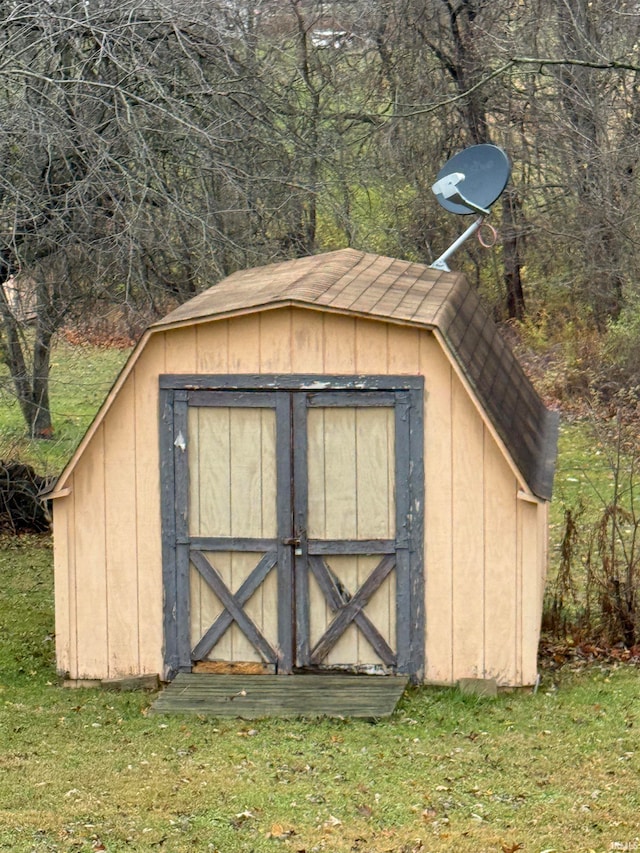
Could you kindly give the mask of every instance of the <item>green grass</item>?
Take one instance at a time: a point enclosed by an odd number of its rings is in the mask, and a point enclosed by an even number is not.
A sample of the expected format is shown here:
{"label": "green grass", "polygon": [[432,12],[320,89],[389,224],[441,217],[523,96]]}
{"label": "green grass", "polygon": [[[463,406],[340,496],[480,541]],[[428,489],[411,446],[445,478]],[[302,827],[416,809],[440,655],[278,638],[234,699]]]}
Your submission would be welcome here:
{"label": "green grass", "polygon": [[6,365],[0,363],[0,459],[8,460],[18,458],[33,465],[43,475],[57,475],[72,454],[127,358],[129,350],[105,347],[71,345],[63,339],[59,339],[52,354],[50,380],[51,409],[55,434],[51,440],[29,440],[12,383]]}
{"label": "green grass", "polygon": [[[576,419],[566,422],[561,422],[558,447],[558,455],[554,487],[554,499],[550,508],[555,520],[560,520],[564,507],[584,504],[589,513],[597,515],[611,500],[614,486],[615,450],[598,429],[596,423],[586,419]],[[621,472],[623,480],[629,474],[631,461],[629,457],[621,459]]]}
{"label": "green grass", "polygon": [[638,671],[632,668],[598,667],[546,676],[538,693],[512,693],[493,700],[461,696],[456,690],[430,688],[412,689],[392,718],[376,723],[332,720],[248,721],[147,715],[151,694],[62,689],[54,671],[51,551],[48,538],[2,539],[0,551],[0,850],[25,851],[201,851],[375,851],[451,851],[477,853],[522,844],[525,851],[609,851],[614,843],[636,844],[640,803],[640,718],[637,705]]}
{"label": "green grass", "polygon": [[[638,595],[640,552],[640,482],[638,475],[637,435],[632,432],[633,424],[629,424],[619,435],[615,423],[582,418],[561,425],[558,458],[550,516],[550,556],[547,583],[547,609],[551,620],[545,619],[545,625],[556,633],[571,633],[574,640],[593,641],[605,645],[619,642],[624,636],[628,645],[636,644],[640,631],[636,609],[633,613],[635,639],[626,638],[620,617],[624,613],[629,594],[633,591],[633,601]],[[568,528],[571,524],[570,546],[566,551],[566,564],[562,565],[562,541]],[[562,601],[562,613],[553,610],[552,602]]]}
{"label": "green grass", "polygon": [[581,419],[561,423],[559,435],[558,454],[554,484],[554,492],[550,510],[550,567],[552,575],[555,566],[559,560],[560,543],[564,532],[565,511],[571,508],[574,512],[583,506],[590,522],[594,524],[599,515],[611,498],[613,488],[614,478],[605,449],[595,437],[588,421]]}

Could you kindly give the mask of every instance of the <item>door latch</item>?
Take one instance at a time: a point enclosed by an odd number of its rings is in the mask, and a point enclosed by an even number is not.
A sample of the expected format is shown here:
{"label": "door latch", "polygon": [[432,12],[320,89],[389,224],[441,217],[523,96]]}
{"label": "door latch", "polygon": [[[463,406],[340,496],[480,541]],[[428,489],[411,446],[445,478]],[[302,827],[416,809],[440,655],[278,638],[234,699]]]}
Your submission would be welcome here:
{"label": "door latch", "polygon": [[301,538],[296,537],[292,537],[290,538],[284,538],[281,540],[283,545],[290,546],[294,546],[294,554],[297,556],[302,556]]}

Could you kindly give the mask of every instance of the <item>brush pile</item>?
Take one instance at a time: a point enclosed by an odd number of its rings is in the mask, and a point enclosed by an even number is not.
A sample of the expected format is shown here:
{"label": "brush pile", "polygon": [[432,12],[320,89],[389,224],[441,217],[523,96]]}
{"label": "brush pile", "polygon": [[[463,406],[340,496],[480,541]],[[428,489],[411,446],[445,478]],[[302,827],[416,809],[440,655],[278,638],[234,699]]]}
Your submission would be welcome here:
{"label": "brush pile", "polygon": [[51,527],[51,519],[45,495],[53,485],[53,481],[38,475],[32,467],[15,460],[7,462],[0,460],[0,532],[19,533],[39,533],[48,532]]}

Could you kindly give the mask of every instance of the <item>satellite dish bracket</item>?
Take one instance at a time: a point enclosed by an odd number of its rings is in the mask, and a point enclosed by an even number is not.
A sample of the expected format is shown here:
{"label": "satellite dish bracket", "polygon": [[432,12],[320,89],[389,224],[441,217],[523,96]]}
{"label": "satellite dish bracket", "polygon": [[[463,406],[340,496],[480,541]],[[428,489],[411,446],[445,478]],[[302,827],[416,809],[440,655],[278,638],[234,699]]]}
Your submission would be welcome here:
{"label": "satellite dish bracket", "polygon": [[480,228],[484,220],[484,213],[459,236],[457,240],[449,246],[447,250],[440,255],[438,259],[429,266],[449,273],[450,269],[446,262],[449,257],[470,237]]}
{"label": "satellite dish bracket", "polygon": [[465,178],[465,174],[460,172],[456,172],[445,176],[434,183],[431,189],[435,195],[440,195],[448,201],[466,206],[469,210],[484,216],[488,216],[490,212],[489,209],[478,206],[463,195],[458,186]]}

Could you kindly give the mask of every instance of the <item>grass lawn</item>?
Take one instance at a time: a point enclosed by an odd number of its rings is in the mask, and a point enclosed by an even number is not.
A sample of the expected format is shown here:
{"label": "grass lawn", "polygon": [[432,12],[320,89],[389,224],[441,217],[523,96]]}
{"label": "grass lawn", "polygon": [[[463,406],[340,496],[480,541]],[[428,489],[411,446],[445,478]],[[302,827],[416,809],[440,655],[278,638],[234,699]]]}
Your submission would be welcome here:
{"label": "grass lawn", "polygon": [[[463,697],[455,690],[424,688],[411,690],[391,719],[375,722],[328,720],[248,722],[148,715],[151,694],[62,689],[55,674],[51,543],[47,537],[0,538],[0,850],[23,851],[256,851],[395,853],[534,851],[538,853],[640,849],[640,714],[637,701],[640,673],[630,666],[593,666],[576,671],[547,672],[537,693],[513,693],[490,699]],[[77,443],[121,365],[126,352],[60,344],[53,361],[52,390],[57,437],[53,442],[24,442],[18,409],[11,399],[5,376],[0,375],[0,455],[10,459],[9,447],[47,473],[56,473]],[[563,427],[551,545],[555,544],[564,504],[609,488],[610,474],[580,423]]]}
{"label": "grass lawn", "polygon": [[51,359],[50,392],[54,437],[50,440],[30,441],[27,437],[24,423],[7,367],[0,362],[0,459],[6,460],[18,458],[33,465],[41,475],[56,476],[72,454],[127,358],[130,350],[86,345],[74,346],[59,338]]}
{"label": "grass lawn", "polygon": [[27,537],[0,541],[0,848],[15,851],[263,851],[469,851],[603,851],[635,848],[638,837],[640,750],[639,673],[632,667],[597,667],[546,675],[537,694],[517,693],[486,699],[463,697],[454,689],[414,688],[392,718],[377,722],[327,720],[250,722],[147,715],[152,695],[60,688],[54,671],[51,551],[48,538]]}

